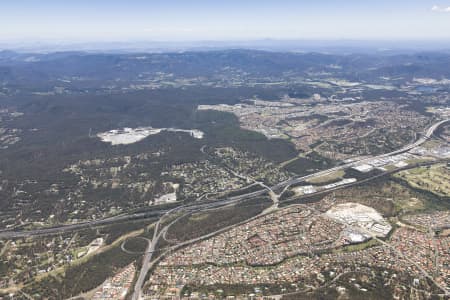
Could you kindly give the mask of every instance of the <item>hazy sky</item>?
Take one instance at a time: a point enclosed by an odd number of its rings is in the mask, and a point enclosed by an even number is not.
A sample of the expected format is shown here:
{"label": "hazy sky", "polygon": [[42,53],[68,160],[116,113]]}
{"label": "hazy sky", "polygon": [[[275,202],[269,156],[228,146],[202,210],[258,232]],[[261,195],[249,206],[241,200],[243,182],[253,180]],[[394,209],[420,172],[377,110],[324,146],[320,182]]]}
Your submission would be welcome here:
{"label": "hazy sky", "polygon": [[122,0],[0,0],[0,40],[21,40],[25,39],[40,40],[58,39],[80,41],[110,41],[155,40],[165,41],[182,40],[234,40],[272,38],[277,39],[408,39],[450,39],[450,0],[438,0],[434,1],[420,0],[292,0],[220,0]]}

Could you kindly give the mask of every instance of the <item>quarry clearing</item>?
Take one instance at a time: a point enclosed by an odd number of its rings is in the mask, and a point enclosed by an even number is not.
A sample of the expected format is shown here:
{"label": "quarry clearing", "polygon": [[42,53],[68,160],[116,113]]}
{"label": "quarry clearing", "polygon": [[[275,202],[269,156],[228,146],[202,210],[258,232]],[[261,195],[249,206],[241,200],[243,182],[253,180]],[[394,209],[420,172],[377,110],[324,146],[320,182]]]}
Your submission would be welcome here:
{"label": "quarry clearing", "polygon": [[391,225],[387,222],[379,212],[372,208],[358,203],[349,202],[347,203],[338,204],[329,209],[326,213],[327,216],[340,222],[348,225],[362,228],[374,235],[379,237],[383,237],[387,235],[392,229]]}
{"label": "quarry clearing", "polygon": [[114,129],[106,132],[98,133],[97,136],[102,141],[106,143],[111,143],[111,145],[119,145],[130,144],[138,142],[142,140],[151,135],[159,134],[164,131],[169,132],[180,132],[187,133],[194,138],[198,139],[202,139],[204,135],[202,131],[195,129],[187,129],[165,128],[141,127],[133,128],[129,128],[128,127],[121,129]]}

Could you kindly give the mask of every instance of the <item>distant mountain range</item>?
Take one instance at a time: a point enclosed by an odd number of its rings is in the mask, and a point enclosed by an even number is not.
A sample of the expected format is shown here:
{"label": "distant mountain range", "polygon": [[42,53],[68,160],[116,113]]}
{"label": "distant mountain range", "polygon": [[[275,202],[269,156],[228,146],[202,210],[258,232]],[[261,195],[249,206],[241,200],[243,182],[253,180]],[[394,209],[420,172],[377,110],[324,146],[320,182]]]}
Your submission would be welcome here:
{"label": "distant mountain range", "polygon": [[112,42],[84,42],[62,41],[0,41],[0,49],[12,50],[22,52],[35,52],[46,53],[60,51],[118,52],[121,53],[144,52],[162,52],[199,51],[241,49],[290,52],[315,52],[341,54],[360,53],[388,53],[392,54],[399,53],[423,51],[450,51],[450,40],[446,41],[438,40],[416,41],[383,41],[343,40],[285,40],[265,39],[263,40],[233,41],[144,41]]}
{"label": "distant mountain range", "polygon": [[450,78],[450,53],[444,52],[434,52],[366,54],[327,54],[315,52],[300,53],[273,52],[254,50],[237,50],[192,51],[161,53],[94,53],[82,52],[30,53],[7,51],[0,51],[0,80],[6,80],[10,82],[15,80],[24,81],[47,80],[71,77],[95,78],[97,80],[105,80],[117,78],[128,79],[136,79],[143,71],[147,74],[156,74],[160,72],[177,76],[186,77],[209,76],[233,70],[259,76],[279,76],[287,72],[295,74],[304,75],[308,72],[329,72],[350,79],[369,79],[383,76],[394,77],[401,77],[407,80],[418,77]]}

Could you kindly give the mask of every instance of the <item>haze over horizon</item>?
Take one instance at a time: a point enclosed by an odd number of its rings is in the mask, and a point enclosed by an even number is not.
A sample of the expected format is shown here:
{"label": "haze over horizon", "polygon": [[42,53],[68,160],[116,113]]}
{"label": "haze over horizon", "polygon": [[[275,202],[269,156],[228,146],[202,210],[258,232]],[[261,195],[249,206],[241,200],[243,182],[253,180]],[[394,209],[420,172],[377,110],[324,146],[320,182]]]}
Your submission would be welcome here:
{"label": "haze over horizon", "polygon": [[0,0],[0,300],[49,299],[89,300],[218,299],[315,300],[450,299],[450,0],[315,0]]}
{"label": "haze over horizon", "polygon": [[208,1],[202,0],[184,1],[178,0],[160,1],[112,1],[100,0],[95,2],[84,0],[69,3],[52,0],[35,1],[26,0],[18,2],[8,1],[0,4],[0,42],[49,42],[53,41],[74,42],[108,42],[155,41],[178,42],[210,40],[215,41],[238,41],[267,39],[290,40],[406,40],[450,40],[450,22],[450,1],[445,0],[427,1],[391,1],[383,0],[371,3],[369,9],[366,3],[354,0],[342,2],[327,0],[313,2],[309,1],[287,1],[250,0],[244,2],[235,0],[225,1]]}

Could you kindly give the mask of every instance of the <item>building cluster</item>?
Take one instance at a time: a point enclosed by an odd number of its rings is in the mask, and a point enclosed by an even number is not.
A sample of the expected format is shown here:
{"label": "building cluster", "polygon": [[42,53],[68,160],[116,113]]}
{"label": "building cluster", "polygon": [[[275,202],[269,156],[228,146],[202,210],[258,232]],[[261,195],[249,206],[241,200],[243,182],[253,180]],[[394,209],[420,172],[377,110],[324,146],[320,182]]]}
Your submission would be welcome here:
{"label": "building cluster", "polygon": [[270,138],[288,138],[295,144],[297,148],[306,151],[311,150],[310,146],[322,142],[324,147],[320,147],[320,152],[331,152],[330,156],[341,159],[345,158],[344,152],[351,152],[351,149],[339,149],[351,145],[356,149],[370,146],[365,144],[365,137],[377,135],[379,130],[384,129],[398,133],[403,131],[411,133],[411,129],[419,131],[426,126],[427,118],[414,111],[407,109],[403,106],[390,102],[376,101],[366,102],[368,101],[344,103],[315,101],[309,104],[307,100],[299,103],[288,97],[278,102],[255,100],[250,100],[251,104],[243,103],[232,105],[221,104],[217,105],[200,105],[197,109],[204,110],[211,109],[233,113],[238,117],[243,128],[260,132]]}
{"label": "building cluster", "polygon": [[266,184],[273,185],[286,180],[290,177],[289,173],[281,169],[275,164],[254,153],[246,152],[230,147],[225,147],[221,148],[215,148],[214,155],[222,160],[226,166],[230,168],[235,172],[249,177],[255,180],[264,181]]}
{"label": "building cluster", "polygon": [[340,186],[350,184],[355,182],[358,180],[355,178],[344,178],[344,179],[327,184],[323,185],[307,185],[297,186],[291,189],[295,192],[296,195],[305,195],[315,193],[319,191],[325,191],[323,190],[333,189]]}
{"label": "building cluster", "polygon": [[406,162],[417,158],[413,154],[407,153],[403,153],[401,154],[372,159],[361,164],[357,165],[353,167],[354,169],[364,173],[372,170],[376,168],[383,171],[386,171],[386,166],[392,165],[398,168],[404,167],[409,164]]}
{"label": "building cluster", "polygon": [[310,194],[317,192],[317,188],[319,187],[312,185],[306,185],[302,186],[297,186],[292,189],[295,193],[299,195]]}
{"label": "building cluster", "polygon": [[5,121],[10,121],[14,119],[23,115],[23,113],[9,110],[7,109],[0,109],[0,149],[6,149],[10,146],[20,141],[21,137],[22,129],[4,127],[6,126]]}
{"label": "building cluster", "polygon": [[101,239],[95,239],[91,242],[75,233],[62,236],[43,237],[36,239],[30,238],[5,241],[0,241],[0,264],[9,266],[0,275],[0,287],[6,287],[12,284],[18,284],[32,280],[37,276],[44,275],[59,268],[63,268],[72,263],[82,256],[89,254],[97,250],[96,243]]}
{"label": "building cluster", "polygon": [[120,88],[123,91],[127,91],[169,88],[183,88],[195,86],[217,87],[219,88],[240,87],[244,86],[249,87],[261,87],[268,86],[273,87],[273,85],[286,86],[296,81],[277,76],[262,76],[248,73],[238,68],[228,66],[219,69],[214,73],[207,76],[182,76],[173,73],[159,72],[141,72],[137,75],[139,79],[135,79],[125,86],[120,86],[116,80],[103,88],[112,91]]}
{"label": "building cluster", "polygon": [[159,265],[151,276],[146,293],[148,299],[156,299],[167,294],[173,287],[186,285],[193,286],[208,286],[217,284],[228,285],[248,285],[273,284],[300,283],[317,287],[323,284],[328,279],[332,279],[340,274],[360,271],[364,268],[377,268],[385,270],[384,275],[390,283],[400,274],[406,274],[410,277],[410,281],[401,284],[412,285],[414,281],[424,280],[418,269],[392,252],[388,247],[378,246],[359,251],[327,253],[309,256],[299,255],[275,265],[257,268],[239,263],[220,266],[212,264],[192,265],[177,265],[173,266]]}
{"label": "building cluster", "polygon": [[[78,178],[77,184],[64,199],[65,207],[67,211],[64,215],[72,222],[79,222],[88,219],[94,219],[103,218],[119,212],[126,209],[128,205],[133,206],[135,205],[134,201],[139,202],[140,206],[146,199],[151,203],[156,198],[162,195],[174,191],[170,188],[166,190],[164,185],[155,193],[156,180],[147,167],[152,161],[164,155],[164,151],[157,151],[137,154],[132,156],[121,156],[83,160],[67,166],[63,171],[72,174]],[[103,194],[101,203],[93,210],[90,201],[86,201],[87,195],[93,194],[97,191],[109,191],[109,198]],[[126,190],[129,201],[118,202],[113,196]],[[129,175],[135,173],[139,174],[138,179]],[[63,196],[62,191],[59,191],[59,195]]]}
{"label": "building cluster", "polygon": [[333,183],[328,184],[324,186],[323,185],[323,189],[331,189],[339,186],[348,184],[356,182],[358,180],[355,178],[345,178],[341,180]]}
{"label": "building cluster", "polygon": [[344,226],[309,210],[298,207],[291,207],[268,215],[264,216],[211,238],[180,250],[175,253],[160,264],[163,265],[198,265],[210,263],[221,265],[240,262],[255,266],[261,266],[277,264],[290,257],[300,254],[307,255],[336,247],[346,243],[340,234]]}
{"label": "building cluster", "polygon": [[450,211],[439,211],[428,213],[411,214],[402,216],[402,220],[407,222],[413,225],[418,225],[426,229],[430,228],[437,229],[446,228],[450,228]]}
{"label": "building cluster", "polygon": [[410,228],[402,227],[395,231],[391,238],[390,244],[392,245],[402,253],[414,261],[435,278],[435,280],[450,291],[450,236],[435,236],[434,233],[424,232]]}
{"label": "building cluster", "polygon": [[[317,286],[341,274],[358,271],[367,268],[368,272],[381,269],[388,285],[392,285],[419,288],[423,282],[425,286],[429,283],[424,277],[423,269],[432,276],[441,287],[450,289],[450,236],[424,232],[405,227],[398,228],[387,241],[388,245],[377,245],[348,252],[341,250],[342,246],[367,240],[372,234],[385,237],[392,229],[389,223],[374,209],[357,203],[332,204],[327,203],[328,210],[324,214],[314,209],[303,206],[292,206],[258,218],[233,228],[225,232],[181,249],[164,258],[156,267],[147,284],[146,296],[149,300],[171,295],[179,296],[184,286],[189,286],[189,292],[195,291],[195,287],[222,285],[241,285],[254,286],[260,284],[276,284],[299,283]],[[446,226],[450,215],[447,211],[438,213],[413,215],[406,217],[416,224]],[[363,235],[372,232],[363,239],[352,239],[352,235]]]}
{"label": "building cluster", "polygon": [[[392,227],[375,209],[361,204],[349,202],[338,204],[330,208],[326,213],[327,216],[340,222],[349,225],[353,230],[352,237],[356,235],[362,235],[370,237],[371,236],[384,237],[391,231]],[[356,238],[360,240],[360,237]]]}
{"label": "building cluster", "polygon": [[198,197],[206,193],[215,193],[227,190],[232,190],[240,188],[246,183],[243,180],[235,176],[224,168],[207,160],[202,161],[173,165],[167,170],[167,174],[172,177],[181,179],[183,180],[182,191],[187,198],[191,196]]}
{"label": "building cluster", "polygon": [[96,292],[92,298],[94,300],[114,300],[125,299],[126,296],[132,284],[136,269],[134,262],[116,274],[112,278],[108,278]]}
{"label": "building cluster", "polygon": [[430,148],[420,147],[415,148],[410,151],[411,153],[424,156],[430,156],[443,159],[448,158],[450,158],[450,147],[447,143],[443,145],[438,145],[440,146]]}

